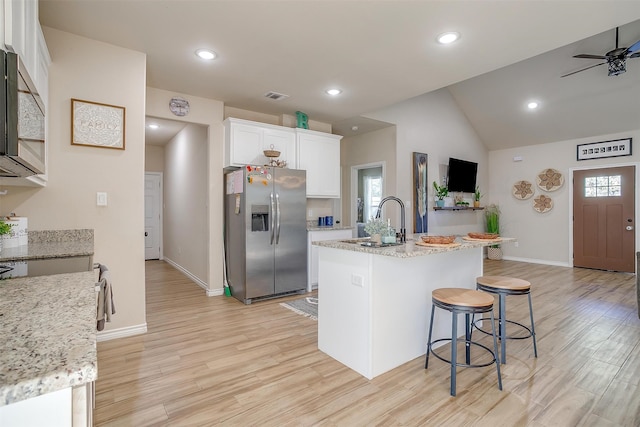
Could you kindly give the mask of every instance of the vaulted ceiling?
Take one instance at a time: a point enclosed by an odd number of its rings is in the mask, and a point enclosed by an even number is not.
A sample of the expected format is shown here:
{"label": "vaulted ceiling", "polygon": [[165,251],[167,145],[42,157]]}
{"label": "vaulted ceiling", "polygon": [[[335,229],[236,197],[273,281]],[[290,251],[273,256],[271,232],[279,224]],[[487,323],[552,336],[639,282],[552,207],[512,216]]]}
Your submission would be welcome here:
{"label": "vaulted ceiling", "polygon": [[[571,58],[578,53],[604,54],[615,46],[614,27],[620,26],[620,45],[628,46],[640,38],[640,5],[639,1],[394,1],[244,0],[218,1],[164,0],[40,0],[40,20],[42,25],[147,53],[147,84],[152,87],[220,100],[229,106],[271,114],[291,114],[303,110],[312,119],[333,124],[335,134],[352,135],[351,125],[361,123],[359,133],[380,125],[360,118],[366,113],[447,86],[489,149],[548,142],[636,129],[640,120],[640,59],[629,59],[626,74],[608,78],[605,65],[564,78],[559,76],[599,61]],[[445,46],[435,43],[437,34],[454,30],[463,35],[457,43]],[[211,48],[219,57],[207,63],[194,55],[197,48]],[[532,97],[540,101],[540,108],[532,113],[523,107]],[[277,102],[263,96],[271,90],[290,96]],[[342,89],[342,94],[333,98],[324,92],[333,86]]]}

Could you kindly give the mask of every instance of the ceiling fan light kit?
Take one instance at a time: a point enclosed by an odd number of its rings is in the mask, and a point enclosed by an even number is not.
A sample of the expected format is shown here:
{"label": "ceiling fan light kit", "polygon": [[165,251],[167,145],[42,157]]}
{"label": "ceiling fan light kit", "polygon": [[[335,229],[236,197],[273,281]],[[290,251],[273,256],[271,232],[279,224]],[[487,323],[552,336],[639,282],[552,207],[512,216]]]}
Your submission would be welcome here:
{"label": "ceiling fan light kit", "polygon": [[608,65],[608,76],[617,76],[626,72],[626,59],[640,57],[640,39],[629,47],[619,47],[619,28],[616,26],[616,47],[604,55],[582,54],[574,55],[573,58],[590,59],[598,59],[605,60],[605,62],[588,66],[579,70],[562,75],[561,77],[566,77],[595,67],[606,64]]}

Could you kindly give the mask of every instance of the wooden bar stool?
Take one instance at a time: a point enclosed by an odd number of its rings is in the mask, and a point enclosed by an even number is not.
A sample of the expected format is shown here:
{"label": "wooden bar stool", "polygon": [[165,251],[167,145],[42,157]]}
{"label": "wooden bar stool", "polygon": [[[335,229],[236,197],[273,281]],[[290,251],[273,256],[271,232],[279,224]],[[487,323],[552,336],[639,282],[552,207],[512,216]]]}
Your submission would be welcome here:
{"label": "wooden bar stool", "polygon": [[[537,348],[530,290],[531,285],[528,281],[516,278],[501,276],[481,276],[476,279],[478,290],[499,295],[499,309],[498,326],[501,344],[501,360],[503,364],[506,363],[506,339],[527,339],[531,337],[533,341],[534,354],[537,359]],[[527,295],[528,299],[531,325],[530,328],[522,324],[506,319],[506,296],[510,295]],[[506,336],[506,324],[509,323],[519,326],[529,333],[524,336]],[[473,324],[478,330],[488,334],[488,332],[477,327],[474,319]]]}
{"label": "wooden bar stool", "polygon": [[[432,291],[432,304],[431,319],[428,337],[428,345],[426,355],[425,370],[428,366],[430,353],[441,360],[451,364],[451,379],[450,392],[451,396],[456,396],[456,370],[457,366],[468,367],[484,367],[495,363],[498,379],[498,387],[502,391],[502,385],[496,335],[495,330],[493,311],[494,298],[489,294],[475,290],[456,288],[441,288]],[[470,315],[490,312],[494,347],[493,351],[487,347],[471,340],[472,322]],[[445,338],[432,341],[434,317],[436,306],[452,313],[452,321],[451,338]],[[457,363],[457,346],[458,314],[465,314],[465,363]],[[471,364],[471,345],[478,346],[491,354],[492,358],[490,362],[482,364]],[[433,352],[432,345],[443,341],[451,341],[451,360],[446,359]]]}

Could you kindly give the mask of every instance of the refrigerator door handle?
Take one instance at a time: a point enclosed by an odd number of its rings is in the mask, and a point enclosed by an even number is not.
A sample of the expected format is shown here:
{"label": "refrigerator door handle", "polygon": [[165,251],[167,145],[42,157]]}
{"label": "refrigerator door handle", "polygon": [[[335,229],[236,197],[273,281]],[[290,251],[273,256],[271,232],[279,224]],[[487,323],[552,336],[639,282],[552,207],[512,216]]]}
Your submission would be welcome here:
{"label": "refrigerator door handle", "polygon": [[280,200],[279,195],[280,194],[276,193],[276,207],[277,211],[276,224],[276,244],[279,244],[280,228],[280,215],[281,217],[280,208]]}
{"label": "refrigerator door handle", "polygon": [[270,218],[271,216],[270,233],[270,243],[272,246],[274,242],[274,238],[275,216],[276,212],[275,208],[274,197],[273,191],[270,195],[271,208],[271,212]]}

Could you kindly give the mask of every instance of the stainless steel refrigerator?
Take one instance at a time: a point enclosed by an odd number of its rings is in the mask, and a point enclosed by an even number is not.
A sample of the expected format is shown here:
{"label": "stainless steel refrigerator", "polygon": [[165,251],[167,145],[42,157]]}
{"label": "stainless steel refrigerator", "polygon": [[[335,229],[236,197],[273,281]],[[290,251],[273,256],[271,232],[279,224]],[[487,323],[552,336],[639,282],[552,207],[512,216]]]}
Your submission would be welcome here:
{"label": "stainless steel refrigerator", "polygon": [[228,282],[233,296],[246,304],[254,300],[306,291],[307,271],[306,189],[306,171],[258,166],[246,166],[240,169],[225,174],[225,258]]}

